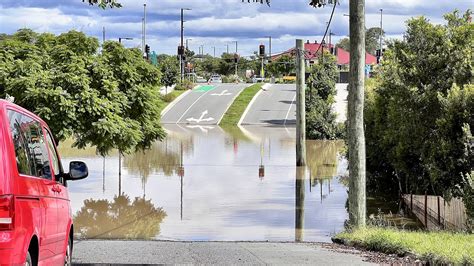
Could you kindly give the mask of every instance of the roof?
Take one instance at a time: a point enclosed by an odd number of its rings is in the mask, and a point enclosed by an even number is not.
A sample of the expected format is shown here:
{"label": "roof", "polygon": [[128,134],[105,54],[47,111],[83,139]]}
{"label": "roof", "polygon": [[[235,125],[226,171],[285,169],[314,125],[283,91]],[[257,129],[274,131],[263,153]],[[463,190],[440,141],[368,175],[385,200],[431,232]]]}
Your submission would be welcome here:
{"label": "roof", "polygon": [[[334,44],[326,44],[320,49],[321,44],[319,43],[313,43],[305,42],[304,47],[306,52],[305,57],[306,60],[313,60],[317,58],[320,53],[322,49],[327,49],[334,48]],[[350,62],[350,53],[343,49],[338,47],[336,50],[337,65],[348,65]],[[276,60],[282,56],[285,55],[295,56],[295,48],[292,48],[282,53],[272,56],[272,60]],[[366,65],[370,65],[377,64],[377,58],[369,53],[366,53]]]}

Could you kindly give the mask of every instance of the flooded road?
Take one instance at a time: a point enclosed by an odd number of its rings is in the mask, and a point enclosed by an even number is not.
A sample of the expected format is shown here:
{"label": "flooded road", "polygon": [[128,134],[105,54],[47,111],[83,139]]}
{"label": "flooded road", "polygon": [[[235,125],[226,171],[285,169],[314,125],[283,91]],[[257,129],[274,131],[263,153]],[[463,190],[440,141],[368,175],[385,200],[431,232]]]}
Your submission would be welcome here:
{"label": "flooded road", "polygon": [[90,175],[86,180],[69,183],[72,211],[74,216],[76,236],[82,238],[117,239],[144,239],[210,241],[318,241],[329,242],[332,235],[342,230],[348,216],[345,207],[347,196],[347,162],[340,154],[344,143],[332,141],[308,141],[307,146],[308,167],[300,169],[295,168],[295,128],[247,127],[242,131],[231,130],[229,134],[219,127],[167,126],[168,136],[164,141],[155,143],[151,150],[123,156],[120,169],[118,152],[106,157],[96,156],[94,149],[77,151],[68,147],[68,142],[60,146],[64,167],[72,160],[83,160],[89,165]]}

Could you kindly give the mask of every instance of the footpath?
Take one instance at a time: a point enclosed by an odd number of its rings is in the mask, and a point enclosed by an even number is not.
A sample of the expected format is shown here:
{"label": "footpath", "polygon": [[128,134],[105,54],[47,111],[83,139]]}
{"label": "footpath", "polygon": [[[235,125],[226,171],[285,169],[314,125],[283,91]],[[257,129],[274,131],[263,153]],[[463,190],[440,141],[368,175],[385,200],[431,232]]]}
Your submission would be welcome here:
{"label": "footpath", "polygon": [[337,252],[324,248],[321,244],[313,243],[283,243],[261,242],[187,242],[153,241],[111,241],[90,240],[86,241],[76,241],[74,244],[73,265],[87,265],[100,264],[104,265],[131,264],[217,264],[221,265],[238,264],[264,265],[269,264],[300,265],[375,265],[364,261],[362,257],[357,255]]}

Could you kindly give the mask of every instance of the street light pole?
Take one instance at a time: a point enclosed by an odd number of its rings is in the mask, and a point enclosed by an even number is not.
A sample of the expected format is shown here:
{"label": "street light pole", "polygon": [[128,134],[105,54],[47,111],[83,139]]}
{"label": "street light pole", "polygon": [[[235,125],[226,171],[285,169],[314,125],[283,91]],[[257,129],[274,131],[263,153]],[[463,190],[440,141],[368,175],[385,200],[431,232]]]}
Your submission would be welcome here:
{"label": "street light pole", "polygon": [[142,5],[144,6],[144,10],[143,23],[143,45],[145,48],[146,42],[146,4]]}
{"label": "street light pole", "polygon": [[383,39],[382,41],[383,31],[383,9],[380,9],[380,47],[379,45],[380,50],[380,54],[382,54],[382,43]]}
{"label": "street light pole", "polygon": [[269,60],[271,60],[272,54],[272,37],[270,36],[266,36],[264,37],[269,38]]}
{"label": "street light pole", "polygon": [[[181,8],[181,40],[180,47],[184,47],[184,10],[192,10],[188,8]],[[180,72],[181,82],[183,81],[184,77],[184,69],[183,54],[179,55],[180,61]]]}
{"label": "street light pole", "polygon": [[120,45],[122,42],[122,40],[133,40],[133,38],[129,37],[120,37],[118,38],[119,40]]}
{"label": "street light pole", "polygon": [[229,54],[229,44],[226,44],[227,50],[227,54]]}
{"label": "street light pole", "polygon": [[238,41],[234,41],[235,43],[235,49],[236,47],[235,53],[238,54]]}
{"label": "street light pole", "polygon": [[213,56],[216,57],[216,48],[217,47],[213,46]]}

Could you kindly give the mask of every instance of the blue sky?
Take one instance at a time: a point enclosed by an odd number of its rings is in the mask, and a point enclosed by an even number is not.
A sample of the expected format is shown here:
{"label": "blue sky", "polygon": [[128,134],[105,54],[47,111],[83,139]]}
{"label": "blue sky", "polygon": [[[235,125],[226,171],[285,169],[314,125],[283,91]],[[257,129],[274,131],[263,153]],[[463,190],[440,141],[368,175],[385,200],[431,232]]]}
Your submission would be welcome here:
{"label": "blue sky", "polygon": [[[331,7],[315,9],[308,6],[309,0],[272,0],[271,7],[255,3],[243,3],[239,0],[119,0],[124,8],[103,10],[78,0],[0,0],[0,32],[13,34],[18,28],[27,27],[39,32],[50,32],[58,34],[73,29],[82,31],[90,35],[102,38],[102,27],[106,27],[106,39],[116,39],[120,37],[133,37],[133,40],[125,41],[125,45],[130,47],[141,46],[141,22],[143,14],[143,3],[147,3],[147,41],[152,49],[160,53],[176,54],[180,31],[180,7],[193,9],[185,12],[185,36],[190,39],[190,48],[197,51],[202,44],[206,53],[213,54],[213,47],[216,47],[216,55],[226,51],[228,45],[231,52],[235,51],[234,41],[238,41],[240,55],[252,55],[260,43],[268,44],[268,39],[263,36],[273,36],[273,53],[283,51],[293,46],[296,38],[320,42],[331,12]],[[423,15],[436,23],[443,23],[442,15],[455,9],[463,10],[474,9],[473,1],[469,0],[450,1],[446,0],[366,0],[366,26],[371,27],[380,25],[380,8],[384,9],[384,28],[389,38],[400,38],[405,30],[405,21],[411,17]],[[348,0],[341,0],[336,9],[331,28],[334,33],[333,42],[348,35],[348,18],[342,15],[348,12]]]}

